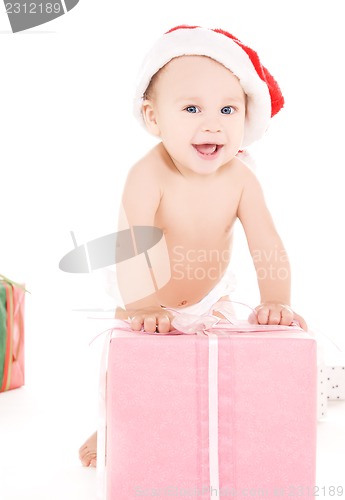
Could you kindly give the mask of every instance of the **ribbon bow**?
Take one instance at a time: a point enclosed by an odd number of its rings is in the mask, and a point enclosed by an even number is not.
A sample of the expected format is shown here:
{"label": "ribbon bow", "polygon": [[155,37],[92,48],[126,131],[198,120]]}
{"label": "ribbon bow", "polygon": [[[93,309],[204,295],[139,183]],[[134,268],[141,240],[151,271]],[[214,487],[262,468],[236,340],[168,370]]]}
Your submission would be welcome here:
{"label": "ribbon bow", "polygon": [[[213,306],[209,312],[201,315],[194,315],[167,308],[165,309],[173,311],[176,315],[170,323],[177,329],[170,333],[195,334],[201,335],[224,331],[241,333],[248,332],[253,332],[281,330],[288,330],[292,327],[300,329],[299,324],[294,321],[290,326],[278,325],[252,324],[247,320],[242,320],[237,318],[232,306],[232,301],[223,300],[225,301],[219,301]],[[220,312],[224,318],[212,314],[212,311]],[[254,312],[252,308],[246,304],[239,302],[235,303],[245,306]]]}
{"label": "ribbon bow", "polygon": [[[178,331],[184,334],[203,334],[213,329],[221,322],[225,325],[238,325],[239,321],[236,318],[230,301],[219,301],[213,305],[209,312],[200,315],[195,315],[188,313],[182,312],[167,308],[165,309],[172,311],[176,314],[171,323]],[[224,317],[226,321],[222,318],[211,313],[217,311],[221,313]]]}

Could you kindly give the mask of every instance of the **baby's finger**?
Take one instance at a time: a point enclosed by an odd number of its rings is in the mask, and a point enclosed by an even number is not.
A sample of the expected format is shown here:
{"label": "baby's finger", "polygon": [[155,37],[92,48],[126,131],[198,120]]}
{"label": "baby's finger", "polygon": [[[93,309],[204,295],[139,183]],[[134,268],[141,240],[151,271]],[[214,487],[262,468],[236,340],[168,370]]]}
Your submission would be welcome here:
{"label": "baby's finger", "polygon": [[299,324],[303,330],[308,331],[308,327],[306,322],[305,321],[302,317],[295,313],[293,319],[295,319]]}
{"label": "baby's finger", "polygon": [[139,331],[141,330],[143,323],[143,315],[137,315],[130,318],[131,322],[130,325],[132,330]]}
{"label": "baby's finger", "polygon": [[268,324],[269,314],[269,308],[266,306],[258,306],[260,307],[256,308],[257,322],[260,324]]}
{"label": "baby's finger", "polygon": [[163,333],[168,333],[170,330],[171,323],[168,315],[162,315],[157,318],[157,328],[158,332]]}
{"label": "baby's finger", "polygon": [[269,313],[268,324],[271,325],[279,325],[281,321],[281,314],[280,310],[274,309],[270,309]]}
{"label": "baby's finger", "polygon": [[248,320],[248,322],[251,324],[258,324],[257,315],[255,311],[254,311],[249,315]]}
{"label": "baby's finger", "polygon": [[293,320],[293,312],[290,308],[286,307],[284,307],[281,312],[281,319],[280,324],[286,326],[290,326]]}
{"label": "baby's finger", "polygon": [[144,329],[147,333],[148,332],[152,333],[156,331],[157,323],[156,315],[145,315],[144,320]]}

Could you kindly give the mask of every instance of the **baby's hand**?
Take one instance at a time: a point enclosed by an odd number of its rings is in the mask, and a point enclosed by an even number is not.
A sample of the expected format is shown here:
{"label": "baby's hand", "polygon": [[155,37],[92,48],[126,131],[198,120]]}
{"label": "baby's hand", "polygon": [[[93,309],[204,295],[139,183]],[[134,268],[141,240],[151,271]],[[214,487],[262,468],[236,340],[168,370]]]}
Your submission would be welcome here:
{"label": "baby's hand", "polygon": [[140,331],[143,325],[145,331],[150,332],[155,332],[156,330],[161,333],[167,333],[174,328],[171,325],[171,321],[173,320],[174,316],[171,312],[164,309],[153,306],[151,307],[146,307],[142,309],[138,309],[131,312],[129,319],[132,330]]}
{"label": "baby's hand", "polygon": [[267,302],[261,304],[255,308],[254,312],[249,316],[249,322],[253,323],[273,325],[281,325],[290,326],[293,321],[299,322],[300,327],[306,331],[309,330],[305,321],[301,316],[296,313],[287,305],[271,302]]}

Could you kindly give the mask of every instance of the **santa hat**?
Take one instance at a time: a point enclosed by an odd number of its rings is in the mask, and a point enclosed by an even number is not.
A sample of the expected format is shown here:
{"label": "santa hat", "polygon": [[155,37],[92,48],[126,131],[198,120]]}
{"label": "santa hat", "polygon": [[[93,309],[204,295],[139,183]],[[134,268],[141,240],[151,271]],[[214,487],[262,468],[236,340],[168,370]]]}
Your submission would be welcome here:
{"label": "santa hat", "polygon": [[261,63],[257,53],[229,33],[220,29],[209,29],[196,26],[181,25],[171,29],[158,40],[144,59],[138,79],[134,104],[134,114],[143,124],[142,107],[143,97],[153,75],[173,58],[185,55],[202,55],[207,56],[219,62],[236,75],[247,97],[247,104],[245,130],[244,138],[242,146],[245,148],[264,134],[269,125],[270,119],[284,106],[284,99],[278,84],[270,73]]}

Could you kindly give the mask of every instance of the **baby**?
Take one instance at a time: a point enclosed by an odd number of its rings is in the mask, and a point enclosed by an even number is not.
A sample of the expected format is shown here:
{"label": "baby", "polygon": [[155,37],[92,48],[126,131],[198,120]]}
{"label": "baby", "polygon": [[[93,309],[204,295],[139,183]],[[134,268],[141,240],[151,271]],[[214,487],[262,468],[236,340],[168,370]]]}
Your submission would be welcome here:
{"label": "baby", "polygon": [[[173,329],[172,323],[176,312],[181,311],[196,315],[212,313],[212,306],[219,301],[229,300],[229,289],[225,274],[230,260],[234,224],[237,219],[242,223],[256,270],[261,300],[250,319],[260,324],[290,325],[295,319],[306,330],[306,322],[290,308],[290,268],[288,258],[267,206],[259,183],[255,175],[240,158],[239,152],[263,135],[271,119],[283,106],[284,100],[276,81],[260,61],[257,54],[227,32],[187,26],[179,26],[171,30],[158,40],[145,60],[139,80],[135,112],[150,133],[160,139],[159,143],[131,168],[123,192],[120,227],[149,226],[161,229],[164,242],[155,253],[148,267],[146,259],[142,259],[142,269],[130,271],[128,261],[125,268],[118,268],[118,283],[126,307],[116,309],[116,318],[129,320],[133,330],[166,333]],[[96,433],[80,448],[80,459],[84,465],[96,466]]]}

